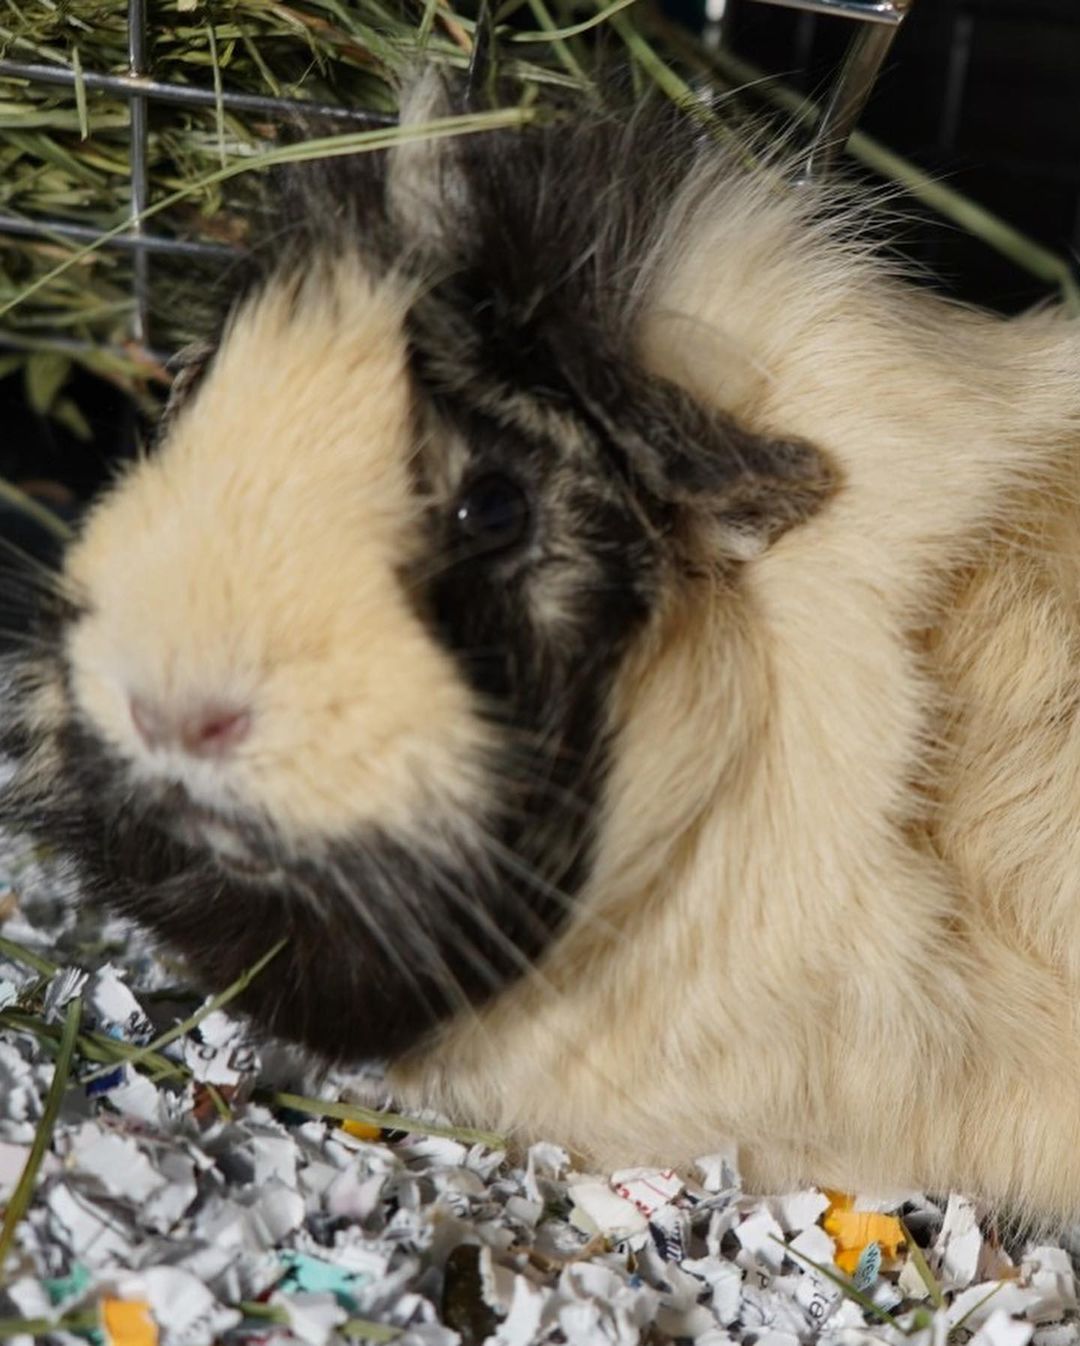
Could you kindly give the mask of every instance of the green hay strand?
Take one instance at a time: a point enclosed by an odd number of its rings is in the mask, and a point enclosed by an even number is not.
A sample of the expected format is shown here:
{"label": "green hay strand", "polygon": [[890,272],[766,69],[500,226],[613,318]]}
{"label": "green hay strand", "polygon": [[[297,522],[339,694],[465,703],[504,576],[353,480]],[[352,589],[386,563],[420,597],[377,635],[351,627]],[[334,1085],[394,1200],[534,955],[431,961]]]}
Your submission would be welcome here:
{"label": "green hay strand", "polygon": [[614,0],[614,2],[601,9],[599,13],[585,20],[565,27],[549,29],[545,26],[541,31],[531,31],[509,33],[508,40],[512,42],[529,43],[548,41],[562,41],[582,34],[601,25],[616,14],[640,1],[638,0]]}
{"label": "green hay strand", "polygon": [[223,99],[223,85],[214,29],[211,24],[206,24],[206,31],[212,71],[215,102],[214,110],[219,162],[221,169],[227,166],[225,109]]}
{"label": "green hay strand", "polygon": [[905,1223],[901,1219],[900,1224],[905,1240],[909,1257],[926,1287],[930,1299],[935,1308],[943,1308],[946,1304],[943,1290],[920,1247],[915,1241]]}
{"label": "green hay strand", "polygon": [[[43,976],[52,977],[58,970],[58,966],[39,954],[14,941],[4,937],[0,937],[0,954],[12,961],[29,967]],[[5,493],[0,489],[0,496]]]}
{"label": "green hay strand", "polygon": [[[403,1329],[358,1318],[351,1318],[335,1329],[336,1333],[355,1339],[381,1343],[394,1341],[402,1335]],[[236,1306],[248,1321],[287,1325],[288,1317],[283,1307],[251,1301],[245,1301]]]}
{"label": "green hay strand", "polygon": [[[283,148],[272,116],[234,113],[223,105],[224,90],[394,113],[398,77],[422,61],[462,71],[469,61],[476,23],[451,0],[425,0],[418,22],[392,0],[201,0],[189,11],[154,0],[148,33],[153,77],[210,91],[214,98],[202,109],[150,104],[149,177],[151,206],[142,219],[159,216],[157,232],[244,246],[262,209],[254,175]],[[62,65],[75,74],[73,88],[47,87],[11,77],[0,77],[0,208],[28,219],[59,218],[98,228],[113,238],[130,228],[129,127],[125,99],[87,87],[84,73],[126,69],[127,0],[27,0],[0,8],[0,54]],[[698,106],[696,76],[744,88],[752,84],[800,125],[813,126],[816,107],[728,52],[708,50],[684,29],[662,19],[648,0],[596,0],[583,12],[580,0],[504,0],[496,8],[492,59],[503,82],[501,95],[520,112],[535,105],[542,85],[573,87],[598,102],[592,78],[594,39],[603,30],[605,68],[619,61],[613,46],[624,49],[640,89],[652,84],[678,103]],[[55,351],[61,337],[80,348],[61,353],[122,387],[152,413],[164,373],[130,346],[132,257],[108,248],[81,249],[61,240],[0,238],[0,344],[18,353]],[[1063,294],[1067,303],[1080,309],[1080,290],[1066,260],[864,135],[856,132],[850,147],[856,157]],[[221,265],[152,257],[151,328],[155,348],[166,352],[204,334],[212,318],[209,298]],[[56,398],[46,413],[75,426],[78,413],[69,399]],[[507,21],[525,8],[535,24],[519,30]],[[369,149],[395,143],[375,138]]]}
{"label": "green hay strand", "polygon": [[67,541],[71,535],[71,530],[61,518],[40,504],[14,484],[0,478],[0,500],[32,519],[54,536],[63,541]]}
{"label": "green hay strand", "polygon": [[0,1276],[12,1248],[18,1224],[28,1208],[41,1164],[49,1145],[66,1088],[73,1060],[81,1015],[82,1002],[80,997],[75,997],[68,1004],[55,1067],[43,1110],[26,1163],[14,1191],[7,1204],[0,1233]]}
{"label": "green hay strand", "polygon": [[275,1106],[319,1116],[327,1116],[343,1121],[355,1121],[382,1128],[454,1139],[469,1144],[480,1144],[497,1151],[506,1148],[506,1139],[497,1133],[463,1127],[427,1122],[407,1115],[381,1112],[356,1105],[330,1101],[282,1092],[267,1092],[262,1095],[263,1100]]}
{"label": "green hay strand", "polygon": [[543,0],[529,0],[530,11],[540,25],[544,40],[550,41],[554,53],[572,77],[583,81],[587,79],[585,71],[565,36],[560,31]]}
{"label": "green hay strand", "polygon": [[72,66],[75,78],[74,91],[79,128],[80,140],[85,141],[89,139],[90,131],[86,91],[78,45],[72,47]]}
{"label": "green hay strand", "polygon": [[[246,990],[253,980],[282,952],[288,941],[283,939],[273,946],[254,964],[224,990],[213,997],[197,1011],[165,1032],[144,1047],[135,1048],[127,1059],[128,1063],[135,1065],[154,1056],[160,1056],[163,1048],[192,1031],[211,1014],[230,1003]],[[84,1084],[110,1072],[111,1065],[93,1072],[83,1080]]]}
{"label": "green hay strand", "polygon": [[89,1334],[100,1328],[100,1316],[97,1310],[92,1309],[65,1315],[56,1320],[40,1319],[0,1319],[0,1341],[25,1336],[36,1338],[54,1336],[60,1331],[82,1334]]}
{"label": "green hay strand", "polygon": [[[119,1039],[95,1032],[85,1032],[78,1036],[78,1052],[81,1059],[106,1065],[105,1074],[120,1065],[130,1064],[139,1068],[155,1082],[165,1079],[174,1079],[181,1083],[190,1078],[190,1071],[184,1066],[156,1053],[146,1054],[145,1049]],[[20,1010],[8,1008],[0,1012],[0,1027],[31,1035],[37,1038],[51,1055],[56,1056],[59,1050],[60,1031],[37,1016]],[[89,1077],[71,1081],[71,1087],[78,1087],[87,1082]]]}
{"label": "green hay strand", "polygon": [[415,140],[433,140],[525,124],[537,115],[529,109],[513,108],[495,112],[448,117],[411,126],[343,134],[304,141],[294,145],[268,150],[244,160],[236,161],[177,190],[145,209],[139,216],[122,221],[93,242],[81,247],[0,306],[0,316],[5,315],[43,288],[97,253],[111,240],[126,232],[136,220],[141,223],[176,204],[239,175],[297,163],[374,151]]}
{"label": "green hay strand", "polygon": [[772,1240],[783,1248],[786,1255],[805,1264],[838,1287],[844,1295],[855,1303],[867,1313],[893,1328],[904,1335],[910,1335],[895,1316],[879,1306],[870,1298],[839,1273],[797,1251],[774,1235]]}
{"label": "green hay strand", "polygon": [[[78,1036],[79,1056],[101,1066],[73,1083],[82,1086],[122,1065],[135,1066],[155,1082],[166,1080],[185,1082],[192,1077],[188,1067],[163,1055],[161,1049],[190,1031],[215,1010],[224,1007],[250,984],[285,946],[282,940],[222,993],[146,1046],[138,1046],[102,1033],[86,1032]],[[431,1122],[403,1114],[379,1111],[352,1104],[282,1092],[256,1090],[256,1098],[271,1106],[338,1120],[353,1120],[380,1128],[450,1138],[469,1144],[479,1143],[493,1150],[506,1149],[506,1139],[498,1133]],[[0,1012],[0,1027],[34,1035],[53,1053],[63,1050],[60,1030],[34,1015],[11,1007]],[[58,967],[17,943],[0,937],[0,954],[34,969],[43,976],[53,976]],[[219,1094],[214,1103],[222,1117],[231,1111]]]}

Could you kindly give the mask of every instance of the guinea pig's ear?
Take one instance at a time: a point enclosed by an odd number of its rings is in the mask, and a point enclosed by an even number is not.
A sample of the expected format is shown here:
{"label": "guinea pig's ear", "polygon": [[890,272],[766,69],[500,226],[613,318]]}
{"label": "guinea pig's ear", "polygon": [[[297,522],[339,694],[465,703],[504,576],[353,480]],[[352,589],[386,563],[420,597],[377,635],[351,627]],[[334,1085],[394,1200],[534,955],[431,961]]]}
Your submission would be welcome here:
{"label": "guinea pig's ear", "polygon": [[158,423],[157,433],[159,437],[170,428],[184,407],[198,388],[216,350],[215,345],[208,341],[197,341],[184,347],[168,361],[167,368],[172,375],[172,383],[163,413]]}
{"label": "guinea pig's ear", "polygon": [[839,469],[821,449],[804,439],[753,432],[725,411],[702,407],[689,393],[664,381],[646,377],[636,414],[643,418],[633,431],[647,453],[649,446],[661,496],[709,524],[713,540],[737,557],[747,557],[764,549],[785,532],[815,515],[840,487]]}
{"label": "guinea pig's ear", "polygon": [[590,418],[601,426],[611,443],[624,454],[628,471],[659,505],[686,515],[692,523],[706,523],[710,540],[734,557],[745,558],[765,548],[787,530],[816,514],[839,487],[839,471],[825,453],[805,440],[753,432],[721,409],[704,406],[682,387],[615,357],[575,360],[571,381]]}
{"label": "guinea pig's ear", "polygon": [[[440,252],[459,226],[466,209],[464,180],[456,137],[406,139],[389,151],[387,163],[386,200],[388,214],[402,237],[423,251]],[[402,128],[414,128],[454,114],[459,108],[444,75],[432,66],[402,90],[399,109],[399,123]]]}

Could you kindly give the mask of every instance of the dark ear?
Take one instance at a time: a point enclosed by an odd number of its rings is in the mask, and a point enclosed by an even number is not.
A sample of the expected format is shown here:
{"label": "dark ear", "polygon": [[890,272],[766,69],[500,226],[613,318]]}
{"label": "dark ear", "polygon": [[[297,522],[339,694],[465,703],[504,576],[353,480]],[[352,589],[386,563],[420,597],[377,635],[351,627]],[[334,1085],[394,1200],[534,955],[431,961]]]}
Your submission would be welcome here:
{"label": "dark ear", "polygon": [[736,556],[756,552],[817,512],[839,487],[839,471],[823,452],[805,440],[754,433],[722,410],[706,407],[678,385],[616,359],[597,359],[595,354],[576,361],[570,379],[584,410],[626,461],[627,470],[661,506],[674,506],[716,526],[729,535],[730,549]]}
{"label": "dark ear", "polygon": [[789,529],[815,515],[836,491],[840,483],[838,468],[823,451],[804,439],[755,433],[724,411],[702,407],[686,390],[646,375],[639,409],[644,421],[634,430],[643,445],[651,441],[655,466],[670,501],[701,511],[758,546],[767,545]]}
{"label": "dark ear", "polygon": [[157,427],[157,434],[159,438],[170,429],[178,416],[197,389],[216,351],[215,345],[207,341],[198,341],[185,346],[168,361],[167,368],[173,377],[166,405]]}

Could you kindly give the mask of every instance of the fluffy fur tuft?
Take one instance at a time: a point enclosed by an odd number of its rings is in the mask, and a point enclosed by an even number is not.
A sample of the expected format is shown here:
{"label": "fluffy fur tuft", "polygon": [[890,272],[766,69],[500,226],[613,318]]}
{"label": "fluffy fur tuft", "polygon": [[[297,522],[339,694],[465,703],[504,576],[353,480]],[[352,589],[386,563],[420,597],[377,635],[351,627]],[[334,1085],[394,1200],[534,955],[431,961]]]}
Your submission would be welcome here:
{"label": "fluffy fur tuft", "polygon": [[[337,166],[308,188],[300,225],[177,400],[162,445],[96,508],[66,565],[73,602],[44,633],[50,652],[19,661],[7,744],[22,762],[6,811],[73,850],[106,900],[145,919],[215,986],[282,931],[293,939],[283,977],[253,989],[247,1008],[268,1027],[335,1055],[391,1054],[402,1093],[521,1136],[551,1135],[605,1163],[682,1162],[733,1136],[750,1180],[773,1187],[805,1178],[850,1188],[954,1187],[1046,1217],[1080,1212],[1075,1092],[1080,1084],[1080,884],[1076,850],[1080,336],[1054,312],[1006,322],[949,305],[892,277],[861,242],[859,215],[711,141],[692,118],[641,115],[629,123],[572,120]],[[134,693],[173,709],[212,695],[251,710],[251,736],[225,756],[149,750],[129,709]]]}

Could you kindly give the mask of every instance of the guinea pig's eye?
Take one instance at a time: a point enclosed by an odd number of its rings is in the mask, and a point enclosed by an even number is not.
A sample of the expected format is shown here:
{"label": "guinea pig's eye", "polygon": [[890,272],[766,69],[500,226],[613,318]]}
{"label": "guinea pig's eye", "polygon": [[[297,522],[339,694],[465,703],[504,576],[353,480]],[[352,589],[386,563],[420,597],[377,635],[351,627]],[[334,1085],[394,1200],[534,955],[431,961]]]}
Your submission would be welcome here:
{"label": "guinea pig's eye", "polygon": [[454,508],[454,518],[459,533],[478,550],[487,553],[506,550],[520,542],[527,534],[530,521],[529,500],[523,488],[513,479],[500,473],[490,472],[475,478],[465,485]]}

